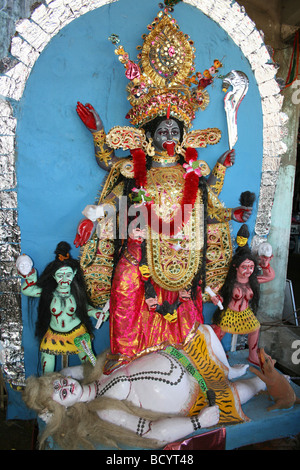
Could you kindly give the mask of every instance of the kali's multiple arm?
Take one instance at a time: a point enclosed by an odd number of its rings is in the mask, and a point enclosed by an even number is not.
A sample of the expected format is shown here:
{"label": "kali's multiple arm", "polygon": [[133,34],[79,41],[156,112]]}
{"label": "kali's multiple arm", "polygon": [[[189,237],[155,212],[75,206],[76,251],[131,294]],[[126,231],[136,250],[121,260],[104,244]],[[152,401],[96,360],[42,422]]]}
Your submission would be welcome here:
{"label": "kali's multiple arm", "polygon": [[217,196],[219,195],[223,187],[225,174],[226,173],[226,169],[234,165],[235,161],[235,150],[233,149],[227,151],[223,154],[219,158],[215,166],[209,176],[207,180],[207,184],[216,195]]}
{"label": "kali's multiple arm", "polygon": [[[99,165],[108,172],[118,159],[115,155],[113,150],[106,144],[104,127],[100,117],[91,104],[84,105],[78,101],[76,109],[79,117],[92,134],[94,141],[96,158]],[[93,234],[96,226],[96,220],[103,216],[103,210],[101,206],[87,206],[84,212],[86,219],[80,221],[74,243],[76,247],[82,246],[86,244]],[[208,179],[208,184],[212,197],[218,196],[223,186],[224,178],[226,169],[234,164],[235,160],[235,150],[227,150],[219,159],[213,171]],[[226,209],[222,207],[216,210],[213,203],[207,205],[213,209],[209,212],[208,219],[208,223],[214,223],[225,222],[231,220],[241,223],[245,223],[251,215],[252,211],[252,207],[239,206],[232,209]]]}
{"label": "kali's multiple arm", "polygon": [[226,208],[219,204],[215,205],[214,202],[214,196],[208,191],[208,212],[207,223],[212,224],[226,222],[233,220],[239,223],[245,223],[250,217],[252,213],[252,207],[240,206],[233,208]]}
{"label": "kali's multiple arm", "polygon": [[[97,228],[97,225],[101,230],[101,224],[97,223],[101,220],[104,221],[115,215],[118,210],[119,203],[117,195],[111,192],[108,196],[103,203],[96,205],[87,205],[82,213],[86,218],[81,220],[78,225],[77,232],[74,242],[75,246],[77,247],[85,245],[92,236],[94,232]],[[99,237],[99,234],[97,229],[97,233]]]}
{"label": "kali's multiple arm", "polygon": [[95,110],[92,105],[88,103],[84,105],[78,101],[76,109],[78,115],[87,128],[92,134],[94,140],[95,154],[97,162],[102,169],[109,171],[114,163],[118,160],[113,151],[106,143],[106,136],[103,124],[101,119],[99,115]]}
{"label": "kali's multiple arm", "polygon": [[[223,188],[225,175],[227,169],[234,165],[235,161],[235,150],[233,149],[225,152],[219,158],[215,166],[209,176],[207,182],[211,196],[211,198],[218,197],[221,192]],[[214,214],[209,214],[208,223],[217,223],[225,221],[233,220],[239,223],[245,223],[250,217],[252,213],[252,207],[241,205],[234,208],[229,209],[221,208],[213,213]]]}

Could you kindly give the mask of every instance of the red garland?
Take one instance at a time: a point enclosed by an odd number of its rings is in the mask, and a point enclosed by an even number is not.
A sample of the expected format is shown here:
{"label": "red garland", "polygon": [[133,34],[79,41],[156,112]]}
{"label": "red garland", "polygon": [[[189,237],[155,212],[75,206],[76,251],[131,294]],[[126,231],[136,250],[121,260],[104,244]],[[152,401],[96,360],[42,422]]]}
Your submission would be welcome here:
{"label": "red garland", "polygon": [[[163,233],[173,235],[178,233],[189,219],[196,200],[199,181],[199,177],[195,172],[191,172],[186,175],[183,195],[180,207],[170,222],[164,222],[161,218],[157,216],[154,210],[150,210],[153,203],[147,203],[145,204],[148,211],[148,224],[158,230],[159,234]],[[142,149],[135,149],[130,151],[133,158],[134,172],[134,176],[138,187],[146,188],[147,182],[146,155]],[[197,160],[198,154],[196,149],[192,148],[187,148],[186,151],[185,159],[188,163],[192,160]],[[177,214],[181,214],[181,217],[178,217]]]}
{"label": "red garland", "polygon": [[130,151],[133,158],[134,171],[134,175],[137,186],[145,188],[147,183],[146,157],[145,153],[142,149],[138,148],[139,149],[133,149]]}
{"label": "red garland", "polygon": [[186,149],[185,158],[185,159],[188,164],[190,160],[194,161],[197,160],[198,156],[198,153],[196,149],[191,147],[189,147]]}

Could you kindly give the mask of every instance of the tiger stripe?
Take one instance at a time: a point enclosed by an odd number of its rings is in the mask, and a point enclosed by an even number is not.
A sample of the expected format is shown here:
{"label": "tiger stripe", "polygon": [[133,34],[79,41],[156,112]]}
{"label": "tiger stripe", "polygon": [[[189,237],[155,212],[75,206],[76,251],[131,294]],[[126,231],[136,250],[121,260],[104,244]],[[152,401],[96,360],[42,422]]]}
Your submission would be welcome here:
{"label": "tiger stripe", "polygon": [[[220,417],[219,424],[235,424],[249,420],[242,411],[238,395],[236,391],[233,383],[230,383],[227,377],[227,372],[215,356],[211,348],[208,336],[198,330],[192,341],[191,341],[184,347],[184,351],[188,354],[190,360],[200,373],[204,379],[208,389],[214,390],[216,397],[216,405],[218,405],[220,410]],[[192,417],[199,413],[203,407],[207,406],[206,397],[200,389],[196,402],[189,413]]]}

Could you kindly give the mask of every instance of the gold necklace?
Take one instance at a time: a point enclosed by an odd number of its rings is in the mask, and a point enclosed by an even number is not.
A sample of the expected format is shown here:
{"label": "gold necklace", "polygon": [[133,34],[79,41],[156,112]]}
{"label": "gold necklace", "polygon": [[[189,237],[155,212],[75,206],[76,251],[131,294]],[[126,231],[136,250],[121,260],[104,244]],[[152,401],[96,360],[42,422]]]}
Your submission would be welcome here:
{"label": "gold necklace", "polygon": [[174,163],[178,161],[180,157],[179,155],[171,156],[168,155],[167,151],[159,152],[157,151],[155,155],[151,157],[154,162],[163,163]]}

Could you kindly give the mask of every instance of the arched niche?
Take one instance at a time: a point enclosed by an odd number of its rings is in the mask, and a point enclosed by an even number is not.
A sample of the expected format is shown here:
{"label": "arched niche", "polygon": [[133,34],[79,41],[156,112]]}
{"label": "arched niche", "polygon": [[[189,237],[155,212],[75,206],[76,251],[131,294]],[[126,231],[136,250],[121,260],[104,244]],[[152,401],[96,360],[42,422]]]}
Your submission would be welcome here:
{"label": "arched niche", "polygon": [[[30,318],[27,302],[20,302],[19,281],[14,268],[14,260],[21,251],[31,254],[39,273],[49,261],[58,241],[65,239],[71,243],[84,206],[94,201],[104,176],[93,159],[93,145],[89,134],[78,119],[75,111],[76,101],[92,102],[102,116],[107,130],[116,125],[127,125],[125,115],[128,109],[125,90],[126,82],[122,66],[117,59],[107,37],[112,33],[118,34],[133,61],[136,57],[136,46],[142,43],[141,35],[147,32],[147,26],[159,10],[149,2],[136,2],[132,0],[82,2],[78,0],[62,1],[54,0],[38,6],[29,19],[20,20],[16,26],[16,35],[12,38],[10,50],[14,66],[0,77],[1,154],[4,169],[1,185],[3,247],[2,254],[3,278],[6,282],[6,291],[1,295],[4,313],[2,321],[2,345],[5,351],[3,366],[6,379],[14,386],[22,384],[26,374],[35,373],[37,368],[38,346],[34,337],[34,319]],[[204,71],[216,57],[223,62],[222,74],[234,69],[242,70],[248,75],[250,86],[238,115],[239,140],[236,146],[237,162],[226,179],[222,196],[227,207],[237,206],[240,192],[247,189],[257,193],[257,203],[250,224],[254,245],[268,236],[271,219],[271,212],[281,155],[286,151],[282,138],[286,116],[280,112],[283,100],[276,79],[276,66],[272,61],[261,34],[242,6],[231,0],[194,0],[178,3],[173,14],[182,31],[187,33],[195,41],[197,70]],[[193,128],[219,127],[224,135],[218,146],[201,150],[201,157],[212,167],[219,155],[227,149],[227,134],[221,82],[217,80],[209,90],[210,104],[205,112],[197,114]],[[106,324],[97,345],[100,349],[107,346],[108,333]],[[233,226],[233,237],[237,230]]]}

